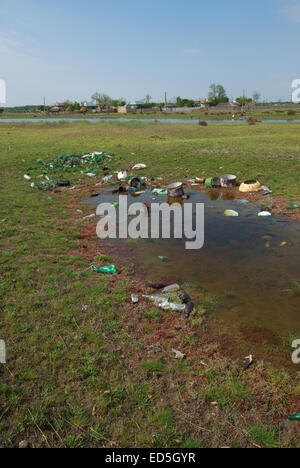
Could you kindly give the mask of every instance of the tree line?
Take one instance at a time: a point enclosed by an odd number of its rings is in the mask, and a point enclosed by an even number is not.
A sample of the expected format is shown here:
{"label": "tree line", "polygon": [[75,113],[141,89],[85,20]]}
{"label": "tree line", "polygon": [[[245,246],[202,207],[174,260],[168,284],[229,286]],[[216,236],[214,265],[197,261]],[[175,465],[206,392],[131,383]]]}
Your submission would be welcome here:
{"label": "tree line", "polygon": [[[226,91],[223,85],[214,83],[210,86],[207,99],[203,99],[202,102],[208,107],[229,102],[229,99]],[[127,103],[126,98],[112,99],[108,94],[97,92],[91,96],[92,103],[102,109],[107,109],[113,107],[125,106]],[[183,98],[179,96],[174,98],[166,104],[179,108],[186,107],[194,107],[200,102],[191,99]],[[166,102],[154,102],[151,95],[147,94],[144,99],[140,103],[140,107],[143,108],[164,107]],[[80,102],[67,100],[60,105],[66,110],[75,111],[79,111],[85,106],[86,102]],[[239,103],[243,106],[250,102],[260,103],[261,95],[258,91],[253,92],[252,97],[242,96],[235,99]],[[18,109],[20,111],[28,112],[29,111],[50,111],[50,106],[39,105],[41,106],[26,106],[15,108],[5,108],[6,111]],[[0,108],[0,114],[5,110]]]}

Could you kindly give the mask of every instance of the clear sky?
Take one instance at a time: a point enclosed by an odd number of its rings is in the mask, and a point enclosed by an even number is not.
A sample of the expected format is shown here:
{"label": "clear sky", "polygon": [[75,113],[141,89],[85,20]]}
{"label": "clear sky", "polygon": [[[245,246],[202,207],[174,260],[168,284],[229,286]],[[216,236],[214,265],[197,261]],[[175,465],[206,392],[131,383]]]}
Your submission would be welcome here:
{"label": "clear sky", "polygon": [[209,85],[213,82],[224,84],[230,98],[235,98],[243,94],[243,88],[250,97],[255,90],[260,91],[265,99],[291,98],[291,81],[300,77],[300,0],[71,0],[0,0],[0,79],[5,79],[7,86],[7,106],[42,103],[44,95],[48,104],[67,99],[74,100],[87,100],[97,91],[106,93],[115,98],[123,97],[129,100],[138,100],[149,94],[156,100],[163,100],[164,92],[168,92],[168,97],[178,96],[192,98],[207,97]]}

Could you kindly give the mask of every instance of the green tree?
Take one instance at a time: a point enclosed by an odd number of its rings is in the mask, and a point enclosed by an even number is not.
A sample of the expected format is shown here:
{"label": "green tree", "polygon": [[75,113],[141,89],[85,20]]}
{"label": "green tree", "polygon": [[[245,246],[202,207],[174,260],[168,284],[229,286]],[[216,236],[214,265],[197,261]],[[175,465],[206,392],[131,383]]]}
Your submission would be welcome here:
{"label": "green tree", "polygon": [[91,97],[91,99],[95,102],[101,107],[108,107],[111,105],[112,99],[106,94],[94,93]]}
{"label": "green tree", "polygon": [[176,106],[179,107],[193,107],[194,105],[194,101],[190,99],[182,99],[179,95],[176,100]]}
{"label": "green tree", "polygon": [[213,105],[217,105],[221,103],[225,103],[229,101],[225,89],[222,85],[218,84],[212,84],[210,87],[209,91],[208,98],[212,106]]}
{"label": "green tree", "polygon": [[257,103],[260,101],[261,97],[261,93],[257,91],[255,91],[252,96],[253,101]]}
{"label": "green tree", "polygon": [[236,99],[237,103],[238,101],[241,106],[245,106],[247,103],[252,102],[252,99],[250,98],[248,98],[246,96],[240,97]]}
{"label": "green tree", "polygon": [[114,107],[118,107],[125,106],[126,104],[126,100],[123,98],[119,98],[121,99],[115,99],[111,101],[111,105]]}

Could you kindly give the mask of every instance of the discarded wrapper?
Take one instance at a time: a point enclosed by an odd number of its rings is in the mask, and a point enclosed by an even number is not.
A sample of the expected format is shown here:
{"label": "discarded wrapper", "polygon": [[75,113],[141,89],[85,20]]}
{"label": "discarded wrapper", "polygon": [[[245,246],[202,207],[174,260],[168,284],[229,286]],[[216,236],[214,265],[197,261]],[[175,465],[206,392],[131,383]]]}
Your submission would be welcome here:
{"label": "discarded wrapper", "polygon": [[140,170],[145,169],[148,167],[144,164],[137,164],[131,169],[134,170]]}
{"label": "discarded wrapper", "polygon": [[0,363],[2,364],[6,364],[6,346],[4,340],[0,340]]}
{"label": "discarded wrapper", "polygon": [[131,298],[133,304],[137,304],[139,301],[139,296],[135,294],[133,294],[132,293]]}
{"label": "discarded wrapper", "polygon": [[175,355],[175,359],[180,359],[182,360],[186,358],[186,355],[177,350],[173,349],[172,350],[172,351]]}

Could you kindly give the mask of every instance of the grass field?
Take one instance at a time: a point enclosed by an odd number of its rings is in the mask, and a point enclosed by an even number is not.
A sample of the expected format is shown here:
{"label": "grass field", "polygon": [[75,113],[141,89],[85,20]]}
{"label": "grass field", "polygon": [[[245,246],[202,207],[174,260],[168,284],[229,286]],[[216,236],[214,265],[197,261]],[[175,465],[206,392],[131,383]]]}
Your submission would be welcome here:
{"label": "grass field", "polygon": [[[142,123],[80,123],[0,124],[0,169],[1,173],[0,220],[1,251],[0,256],[0,336],[7,344],[7,366],[0,366],[0,447],[14,447],[26,439],[31,447],[256,447],[299,447],[299,425],[285,421],[288,413],[296,412],[300,390],[296,378],[265,363],[259,362],[246,373],[242,372],[240,363],[224,357],[217,343],[209,337],[205,324],[174,321],[171,311],[161,316],[155,309],[139,307],[134,310],[130,302],[132,287],[140,284],[128,267],[117,277],[97,276],[89,270],[90,258],[110,260],[97,240],[93,223],[81,219],[92,210],[85,205],[79,206],[78,196],[67,190],[57,193],[32,190],[23,178],[28,166],[33,165],[38,158],[50,159],[64,152],[106,151],[114,154],[112,170],[129,167],[138,162],[148,164],[148,176],[181,179],[185,177],[220,175],[225,172],[236,173],[241,180],[259,176],[277,194],[294,201],[300,201],[299,185],[300,143],[298,124],[212,125],[208,127]],[[177,362],[172,354],[173,346],[187,354],[187,360]],[[167,330],[171,340],[152,341],[158,330]],[[75,185],[82,175],[59,173],[58,178],[69,178]],[[85,214],[76,215],[76,208],[81,208]]]}

